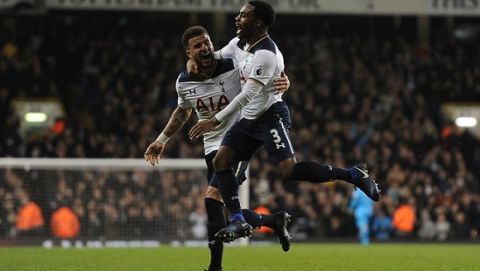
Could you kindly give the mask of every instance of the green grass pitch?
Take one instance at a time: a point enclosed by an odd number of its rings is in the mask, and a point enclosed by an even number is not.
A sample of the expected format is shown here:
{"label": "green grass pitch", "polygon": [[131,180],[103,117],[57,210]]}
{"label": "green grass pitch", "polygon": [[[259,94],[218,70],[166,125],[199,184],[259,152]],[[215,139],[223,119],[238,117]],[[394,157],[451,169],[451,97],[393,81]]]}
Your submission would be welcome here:
{"label": "green grass pitch", "polygon": [[[480,270],[480,244],[457,244],[375,244],[365,247],[355,244],[295,244],[288,253],[283,253],[278,245],[267,246],[229,247],[225,248],[223,271],[265,270],[294,271],[325,270],[340,271],[368,270],[391,271],[395,270],[408,271],[420,270],[425,271]],[[207,266],[209,254],[207,248],[196,248],[174,247],[165,246],[160,248],[144,249],[137,248],[89,249],[78,249],[8,248],[0,248],[0,270],[10,271],[23,270],[41,271],[78,270],[121,271],[125,270],[146,271],[200,271]]]}

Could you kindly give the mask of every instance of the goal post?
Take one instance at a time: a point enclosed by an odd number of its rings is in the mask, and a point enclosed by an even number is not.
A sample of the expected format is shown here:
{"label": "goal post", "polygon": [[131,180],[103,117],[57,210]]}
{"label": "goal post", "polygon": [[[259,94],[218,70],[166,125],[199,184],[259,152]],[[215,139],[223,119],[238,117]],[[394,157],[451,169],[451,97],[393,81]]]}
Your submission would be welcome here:
{"label": "goal post", "polygon": [[[63,207],[67,207],[73,211],[78,218],[80,228],[71,241],[97,244],[122,244],[127,241],[150,246],[156,242],[164,244],[188,244],[206,241],[206,215],[203,201],[207,184],[205,159],[161,159],[157,166],[152,166],[143,159],[101,159],[79,158],[0,158],[0,196],[2,200],[0,211],[8,219],[3,219],[0,225],[0,241],[11,241],[25,243],[32,243],[48,239],[62,239],[54,233],[52,222],[56,211]],[[44,222],[41,226],[26,230],[18,226],[18,220],[29,221],[24,219],[25,213],[20,214],[28,202],[34,202],[39,208]],[[249,196],[248,182],[244,182],[240,188],[240,198],[243,206],[248,208]],[[248,241],[243,238],[240,244],[246,245]]]}

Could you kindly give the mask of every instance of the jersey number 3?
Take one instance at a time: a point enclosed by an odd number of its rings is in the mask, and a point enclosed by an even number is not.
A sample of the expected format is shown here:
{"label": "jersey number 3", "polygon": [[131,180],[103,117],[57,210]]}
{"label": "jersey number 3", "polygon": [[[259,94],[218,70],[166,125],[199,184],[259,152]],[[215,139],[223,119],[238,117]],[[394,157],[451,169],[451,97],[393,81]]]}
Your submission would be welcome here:
{"label": "jersey number 3", "polygon": [[271,129],[270,132],[271,133],[273,138],[273,142],[276,144],[276,148],[279,149],[285,148],[285,145],[282,141],[281,137],[280,137],[277,129]]}

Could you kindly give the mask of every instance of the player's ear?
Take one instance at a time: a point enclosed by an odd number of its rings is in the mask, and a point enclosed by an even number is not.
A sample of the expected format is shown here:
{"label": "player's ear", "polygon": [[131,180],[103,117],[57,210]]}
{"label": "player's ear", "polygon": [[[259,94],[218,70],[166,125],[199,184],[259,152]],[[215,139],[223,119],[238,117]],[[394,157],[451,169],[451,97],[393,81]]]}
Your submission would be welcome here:
{"label": "player's ear", "polygon": [[191,59],[191,55],[190,50],[187,50],[185,51],[188,58],[189,59]]}

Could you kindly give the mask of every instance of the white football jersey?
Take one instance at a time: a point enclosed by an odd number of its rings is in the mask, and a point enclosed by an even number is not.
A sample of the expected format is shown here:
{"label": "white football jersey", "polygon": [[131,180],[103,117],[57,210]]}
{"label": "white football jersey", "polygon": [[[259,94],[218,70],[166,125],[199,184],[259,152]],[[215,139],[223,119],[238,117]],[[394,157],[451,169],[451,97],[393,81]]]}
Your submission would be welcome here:
{"label": "white football jersey", "polygon": [[[237,67],[232,59],[219,59],[210,78],[202,81],[196,81],[191,79],[188,75],[187,71],[182,72],[177,79],[176,84],[176,88],[178,96],[178,106],[182,108],[193,108],[198,116],[199,121],[211,118],[214,115],[229,104],[241,90],[239,73]],[[211,131],[204,134],[204,150],[206,154],[219,149],[222,140],[227,130],[239,119],[240,112],[235,117],[227,121],[223,122]]]}
{"label": "white football jersey", "polygon": [[271,38],[267,35],[251,45],[242,40],[237,37],[232,39],[228,44],[216,53],[216,57],[224,59],[233,58],[239,67],[241,84],[243,86],[248,79],[252,79],[264,86],[258,95],[253,98],[250,103],[243,107],[242,117],[249,119],[256,119],[266,111],[273,104],[282,100],[283,93],[277,91],[272,81],[279,76],[284,69],[284,60],[281,52]]}

